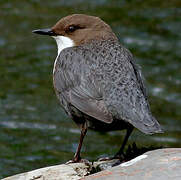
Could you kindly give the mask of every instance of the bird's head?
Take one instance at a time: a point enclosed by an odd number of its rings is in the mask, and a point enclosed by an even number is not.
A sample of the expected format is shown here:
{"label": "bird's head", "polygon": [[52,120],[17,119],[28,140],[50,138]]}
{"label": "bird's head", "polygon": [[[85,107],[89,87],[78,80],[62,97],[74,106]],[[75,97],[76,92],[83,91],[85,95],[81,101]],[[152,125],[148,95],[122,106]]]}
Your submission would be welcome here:
{"label": "bird's head", "polygon": [[33,33],[35,33],[43,35],[47,35],[52,36],[56,40],[58,47],[59,51],[60,51],[66,47],[79,46],[79,45],[87,43],[93,40],[99,40],[104,39],[102,40],[111,39],[117,39],[115,35],[109,25],[104,22],[104,21],[97,17],[85,15],[83,14],[75,14],[73,15],[67,16],[59,20],[52,28],[48,29],[42,29],[34,30]]}

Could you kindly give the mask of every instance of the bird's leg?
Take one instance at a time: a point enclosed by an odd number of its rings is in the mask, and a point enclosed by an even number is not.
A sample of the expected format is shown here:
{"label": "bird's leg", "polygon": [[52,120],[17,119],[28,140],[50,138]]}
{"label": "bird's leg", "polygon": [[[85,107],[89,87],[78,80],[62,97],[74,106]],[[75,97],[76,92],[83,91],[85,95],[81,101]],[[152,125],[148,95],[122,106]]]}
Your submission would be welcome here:
{"label": "bird's leg", "polygon": [[121,160],[122,159],[124,155],[123,151],[125,146],[127,142],[129,137],[133,130],[133,126],[131,126],[127,129],[126,136],[125,134],[124,140],[120,149],[117,153],[115,153],[117,154],[112,157],[104,157],[99,159],[98,161],[105,161],[115,159],[120,159]]}
{"label": "bird's leg", "polygon": [[121,147],[114,157],[115,159],[118,158],[120,159],[122,156],[123,155],[124,155],[123,151],[127,142],[129,137],[131,134],[133,130],[133,126],[132,126],[128,128],[123,142]]}
{"label": "bird's leg", "polygon": [[87,131],[87,127],[86,122],[82,125],[81,132],[81,134],[79,144],[77,148],[76,152],[72,161],[75,162],[79,162],[81,159],[80,154],[83,141],[84,137],[85,136]]}

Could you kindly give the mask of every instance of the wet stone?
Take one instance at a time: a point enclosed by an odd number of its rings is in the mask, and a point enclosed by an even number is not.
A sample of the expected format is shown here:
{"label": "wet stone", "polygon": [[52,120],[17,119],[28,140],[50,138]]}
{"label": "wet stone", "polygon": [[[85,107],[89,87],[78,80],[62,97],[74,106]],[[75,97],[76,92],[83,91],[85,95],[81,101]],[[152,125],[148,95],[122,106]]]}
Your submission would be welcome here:
{"label": "wet stone", "polygon": [[121,164],[115,167],[96,173],[85,178],[85,180],[120,180],[118,179],[125,180],[168,180],[166,179],[180,180],[181,178],[181,148],[171,148],[169,149],[160,149],[152,151],[150,151],[131,160],[127,162]]}
{"label": "wet stone", "polygon": [[[65,164],[43,168],[28,172],[9,177],[2,180],[76,180],[80,179],[87,180],[120,180],[118,179],[125,180],[168,180],[166,179],[181,180],[181,148],[168,148],[166,149],[159,149],[147,152],[129,161],[120,164],[118,159],[103,161],[98,161],[91,163],[81,163]],[[98,171],[101,172],[94,173]],[[115,166],[116,164],[120,165]]]}

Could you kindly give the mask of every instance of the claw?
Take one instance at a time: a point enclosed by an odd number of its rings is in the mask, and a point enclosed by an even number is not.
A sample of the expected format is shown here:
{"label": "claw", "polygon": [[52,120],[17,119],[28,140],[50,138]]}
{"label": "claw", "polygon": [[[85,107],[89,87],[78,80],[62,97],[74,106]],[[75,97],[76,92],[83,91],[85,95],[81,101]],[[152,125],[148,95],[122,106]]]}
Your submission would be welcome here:
{"label": "claw", "polygon": [[91,163],[86,159],[81,159],[77,160],[74,159],[70,160],[64,164],[78,163],[82,163],[89,164]]}
{"label": "claw", "polygon": [[104,158],[99,158],[98,161],[106,161],[114,159],[114,157],[102,157]]}

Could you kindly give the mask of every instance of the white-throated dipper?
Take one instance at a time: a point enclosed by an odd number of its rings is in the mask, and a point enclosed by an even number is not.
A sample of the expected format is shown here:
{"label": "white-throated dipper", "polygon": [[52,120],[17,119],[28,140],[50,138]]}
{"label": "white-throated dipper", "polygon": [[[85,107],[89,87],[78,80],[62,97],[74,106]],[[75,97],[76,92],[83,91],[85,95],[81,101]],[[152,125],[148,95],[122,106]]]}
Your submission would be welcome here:
{"label": "white-throated dipper", "polygon": [[58,54],[54,64],[53,75],[53,82],[56,94],[62,106],[68,115],[78,124],[81,129],[81,135],[78,147],[73,159],[73,163],[81,161],[80,152],[84,136],[85,136],[88,128],[93,129],[98,131],[127,130],[127,132],[121,147],[115,157],[120,157],[127,141],[134,127],[147,134],[153,134],[162,132],[160,125],[151,113],[145,89],[140,71],[134,61],[131,52],[121,45],[109,25],[97,17],[80,14],[74,14],[61,19],[50,29],[42,29],[34,30],[33,33],[52,36],[56,40],[58,48]]}

